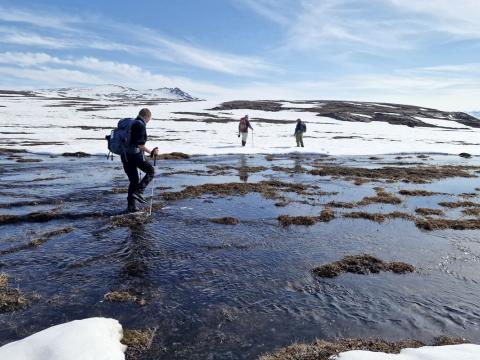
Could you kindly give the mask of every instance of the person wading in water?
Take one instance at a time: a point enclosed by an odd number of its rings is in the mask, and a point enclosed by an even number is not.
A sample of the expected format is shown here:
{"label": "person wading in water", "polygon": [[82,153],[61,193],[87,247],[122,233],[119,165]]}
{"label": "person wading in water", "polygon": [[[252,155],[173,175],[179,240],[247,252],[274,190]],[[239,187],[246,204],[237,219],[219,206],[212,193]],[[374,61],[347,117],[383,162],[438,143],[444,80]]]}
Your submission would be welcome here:
{"label": "person wading in water", "polygon": [[[137,212],[136,201],[143,204],[147,202],[143,195],[144,190],[153,179],[155,172],[154,167],[145,159],[145,153],[149,154],[151,158],[157,156],[158,152],[157,146],[151,150],[146,147],[147,138],[146,125],[152,120],[152,115],[149,109],[145,108],[140,110],[138,115],[131,126],[130,143],[127,151],[121,157],[124,170],[127,175],[130,182],[128,190],[128,203],[127,212]],[[146,174],[140,181],[139,176],[138,169]]]}
{"label": "person wading in water", "polygon": [[242,136],[241,137],[242,142],[242,146],[245,146],[247,141],[248,135],[248,129],[250,128],[252,131],[253,133],[253,129],[249,121],[248,115],[245,115],[244,117],[240,119],[239,126],[239,130],[238,137]]}

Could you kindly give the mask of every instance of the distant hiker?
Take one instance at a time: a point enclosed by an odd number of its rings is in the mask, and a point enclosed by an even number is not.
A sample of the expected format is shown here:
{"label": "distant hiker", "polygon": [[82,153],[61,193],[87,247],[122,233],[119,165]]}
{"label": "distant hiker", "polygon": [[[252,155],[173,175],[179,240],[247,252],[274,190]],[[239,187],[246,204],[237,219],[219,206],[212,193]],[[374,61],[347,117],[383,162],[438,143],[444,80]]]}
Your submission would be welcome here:
{"label": "distant hiker", "polygon": [[[124,119],[119,122],[119,129],[124,122],[124,128],[129,130],[130,140],[126,148],[121,155],[124,170],[128,177],[130,182],[128,190],[128,212],[135,212],[139,210],[136,207],[136,200],[143,204],[147,202],[143,195],[145,189],[154,177],[154,168],[145,158],[145,153],[149,154],[151,158],[155,157],[158,153],[157,147],[151,150],[145,146],[147,139],[146,125],[152,118],[152,114],[148,108],[141,109],[136,119]],[[139,176],[138,169],[144,172],[145,176],[140,181]]]}
{"label": "distant hiker", "polygon": [[238,137],[242,136],[242,146],[245,146],[247,141],[248,135],[248,131],[249,127],[253,132],[253,129],[249,121],[248,115],[246,115],[240,119],[239,126],[239,130]]}
{"label": "distant hiker", "polygon": [[306,131],[306,124],[299,119],[297,119],[297,122],[294,135],[295,134],[297,147],[304,147],[303,139],[303,135]]}

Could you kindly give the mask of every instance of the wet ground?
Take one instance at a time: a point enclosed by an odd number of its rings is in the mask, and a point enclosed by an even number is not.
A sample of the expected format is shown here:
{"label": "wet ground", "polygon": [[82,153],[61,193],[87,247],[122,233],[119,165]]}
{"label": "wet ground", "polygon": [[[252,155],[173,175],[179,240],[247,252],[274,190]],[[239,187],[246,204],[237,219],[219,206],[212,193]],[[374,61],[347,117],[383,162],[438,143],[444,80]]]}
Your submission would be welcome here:
{"label": "wet ground", "polygon": [[[118,160],[112,162],[100,157],[80,158],[53,157],[19,153],[0,155],[0,215],[12,215],[0,225],[0,271],[10,276],[12,285],[28,295],[31,303],[22,310],[0,314],[0,345],[18,339],[55,324],[81,318],[100,316],[117,318],[126,329],[157,329],[151,349],[143,354],[144,359],[172,358],[181,359],[250,359],[298,341],[352,337],[380,337],[392,340],[411,338],[428,341],[439,335],[468,338],[473,342],[480,342],[480,312],[477,305],[480,292],[480,230],[422,230],[410,219],[388,219],[381,223],[364,219],[345,218],[344,214],[354,211],[377,213],[403,212],[419,218],[415,208],[443,209],[445,219],[479,219],[462,213],[463,207],[441,207],[439,202],[469,201],[475,204],[479,186],[480,160],[441,155],[398,159],[397,155],[378,158],[327,158],[316,155],[194,157],[190,159],[158,162],[154,196],[154,210],[149,220],[119,225],[114,219],[126,206],[126,178]],[[318,163],[362,168],[437,166],[471,166],[463,170],[472,176],[428,180],[426,184],[415,184],[378,178],[363,182],[357,178],[320,176],[308,173]],[[346,273],[334,278],[319,278],[311,270],[316,266],[340,260],[346,255],[370,254],[385,261],[400,261],[416,266],[416,272],[399,275],[391,272],[366,275]],[[272,180],[306,185],[303,191],[253,192],[245,191],[245,195],[205,193],[168,202],[161,193],[178,191],[189,185],[238,183],[249,184]],[[318,216],[328,202],[357,202],[376,195],[376,186],[401,199],[399,204],[374,203],[353,208],[334,208],[335,219],[310,226],[282,226],[276,218],[281,215]],[[112,291],[125,291],[142,300],[122,303],[104,301],[104,295]],[[441,193],[429,196],[402,196],[399,191],[421,189]],[[232,217],[240,221],[237,225],[217,224],[210,219]],[[45,235],[67,227],[74,229],[45,239]],[[35,238],[43,241],[29,245]]]}

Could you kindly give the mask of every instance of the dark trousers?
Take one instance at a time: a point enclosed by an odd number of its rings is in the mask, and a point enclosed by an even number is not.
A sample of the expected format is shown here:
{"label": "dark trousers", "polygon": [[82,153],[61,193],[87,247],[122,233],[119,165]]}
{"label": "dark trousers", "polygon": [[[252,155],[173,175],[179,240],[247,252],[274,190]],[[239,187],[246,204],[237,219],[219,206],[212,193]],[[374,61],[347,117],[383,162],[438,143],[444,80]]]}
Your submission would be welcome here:
{"label": "dark trousers", "polygon": [[[128,190],[128,204],[129,208],[135,208],[135,201],[132,195],[133,193],[138,192],[142,193],[151,181],[153,180],[155,171],[153,166],[147,161],[142,152],[137,154],[127,154],[126,157],[122,155],[122,161],[124,170],[128,177],[130,182]],[[139,169],[145,173],[145,176],[140,181],[139,177],[138,170]]]}

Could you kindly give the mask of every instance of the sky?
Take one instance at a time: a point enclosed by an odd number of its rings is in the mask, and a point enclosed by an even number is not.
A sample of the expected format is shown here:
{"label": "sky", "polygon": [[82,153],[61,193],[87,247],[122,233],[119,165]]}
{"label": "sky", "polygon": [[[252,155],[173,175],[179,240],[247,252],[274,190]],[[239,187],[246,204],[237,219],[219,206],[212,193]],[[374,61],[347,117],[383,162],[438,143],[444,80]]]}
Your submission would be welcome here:
{"label": "sky", "polygon": [[161,0],[95,0],[34,0],[0,0],[0,89],[24,89],[115,84],[140,89],[177,86],[195,96],[210,99],[329,99],[402,103],[449,110],[472,111],[480,109],[480,0]]}

